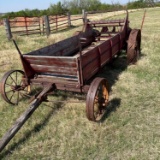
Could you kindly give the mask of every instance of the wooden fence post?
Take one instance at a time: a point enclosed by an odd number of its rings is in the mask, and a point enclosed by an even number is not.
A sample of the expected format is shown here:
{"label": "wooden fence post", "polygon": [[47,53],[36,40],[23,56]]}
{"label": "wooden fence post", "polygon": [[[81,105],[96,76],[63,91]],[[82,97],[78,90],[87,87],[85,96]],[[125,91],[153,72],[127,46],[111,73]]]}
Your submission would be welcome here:
{"label": "wooden fence post", "polygon": [[55,17],[57,18],[55,18],[56,22],[55,20],[56,26],[56,31],[58,31],[58,16],[57,13]]}
{"label": "wooden fence post", "polygon": [[85,10],[83,8],[82,13],[82,18],[84,24],[85,21]]}
{"label": "wooden fence post", "polygon": [[87,13],[83,8],[82,13],[82,18],[84,24],[87,20]]}
{"label": "wooden fence post", "polygon": [[69,12],[67,13],[68,19],[68,27],[71,27],[71,16]]}
{"label": "wooden fence post", "polygon": [[49,36],[50,34],[50,27],[49,18],[46,14],[44,17],[45,28],[46,30],[46,35]]}
{"label": "wooden fence post", "polygon": [[9,20],[10,19],[7,18],[3,19],[4,24],[6,32],[6,34],[9,41],[12,37],[12,35],[10,25]]}
{"label": "wooden fence post", "polygon": [[28,35],[28,28],[27,21],[27,17],[24,17],[25,25],[26,31],[27,37]]}

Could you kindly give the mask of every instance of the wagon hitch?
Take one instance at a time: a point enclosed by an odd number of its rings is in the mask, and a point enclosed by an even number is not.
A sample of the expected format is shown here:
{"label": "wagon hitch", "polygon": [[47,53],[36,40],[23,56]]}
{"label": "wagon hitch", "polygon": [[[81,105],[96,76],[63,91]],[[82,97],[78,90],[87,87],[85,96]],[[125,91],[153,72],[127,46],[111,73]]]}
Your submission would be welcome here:
{"label": "wagon hitch", "polygon": [[26,111],[18,118],[14,124],[6,133],[1,139],[0,142],[0,153],[4,148],[15,135],[20,129],[23,125],[30,117],[33,113],[46,98],[48,93],[48,92],[52,91],[54,89],[54,85],[52,83],[50,84],[44,85],[44,87],[42,91],[43,92],[40,92],[38,96],[33,100]]}

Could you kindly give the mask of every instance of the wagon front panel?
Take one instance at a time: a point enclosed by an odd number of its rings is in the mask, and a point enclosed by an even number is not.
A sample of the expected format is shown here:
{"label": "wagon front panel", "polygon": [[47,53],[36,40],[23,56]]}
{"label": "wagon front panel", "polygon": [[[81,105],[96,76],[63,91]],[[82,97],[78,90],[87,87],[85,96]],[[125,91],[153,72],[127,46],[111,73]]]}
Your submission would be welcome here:
{"label": "wagon front panel", "polygon": [[[73,90],[79,87],[80,80],[79,79],[79,74],[77,60],[76,58],[68,57],[62,57],[44,56],[38,56],[24,55],[25,60],[30,64],[30,66],[35,73],[35,75],[33,79],[30,80],[33,82],[45,83],[50,82],[55,83],[57,89],[67,89],[68,86],[71,90]],[[73,88],[73,89],[70,88],[74,87]]]}

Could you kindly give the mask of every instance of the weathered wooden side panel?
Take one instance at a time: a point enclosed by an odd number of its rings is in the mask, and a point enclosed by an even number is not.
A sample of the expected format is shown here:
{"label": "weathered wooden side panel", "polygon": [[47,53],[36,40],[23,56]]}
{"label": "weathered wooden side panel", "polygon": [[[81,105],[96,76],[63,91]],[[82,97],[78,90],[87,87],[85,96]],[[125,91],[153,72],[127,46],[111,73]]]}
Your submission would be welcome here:
{"label": "weathered wooden side panel", "polygon": [[105,64],[111,59],[112,55],[111,43],[110,40],[108,40],[104,42],[98,46],[101,58],[101,66],[103,66]]}
{"label": "weathered wooden side panel", "polygon": [[92,77],[96,69],[96,71],[97,71],[99,67],[99,57],[100,59],[98,47],[96,47],[92,49],[82,56],[82,68],[83,80],[85,81],[89,79],[91,77]]}
{"label": "weathered wooden side panel", "polygon": [[111,43],[110,40],[107,40],[96,46],[92,49],[82,56],[82,68],[83,76],[83,80],[86,81],[92,77],[96,73],[101,69],[101,67],[111,59],[112,55]]}
{"label": "weathered wooden side panel", "polygon": [[120,33],[119,32],[120,40],[120,47],[122,48],[123,47],[125,43],[124,42],[126,37],[125,36],[125,32],[124,31]]}
{"label": "weathered wooden side panel", "polygon": [[120,37],[118,33],[117,35],[116,35],[110,39],[111,43],[112,51],[112,56],[119,52],[120,50]]}

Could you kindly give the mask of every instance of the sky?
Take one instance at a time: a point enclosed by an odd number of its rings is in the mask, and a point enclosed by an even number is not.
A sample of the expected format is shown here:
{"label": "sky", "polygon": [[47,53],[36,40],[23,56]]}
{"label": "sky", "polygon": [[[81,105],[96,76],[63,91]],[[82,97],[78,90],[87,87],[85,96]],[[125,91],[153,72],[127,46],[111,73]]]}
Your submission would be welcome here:
{"label": "sky", "polygon": [[[12,12],[12,11],[14,12],[26,9],[46,9],[51,5],[49,4],[54,4],[58,2],[59,1],[61,0],[0,0],[0,13]],[[112,2],[115,3],[119,2],[120,4],[124,4],[128,2],[128,0],[101,0],[102,3],[106,3],[111,4]]]}

